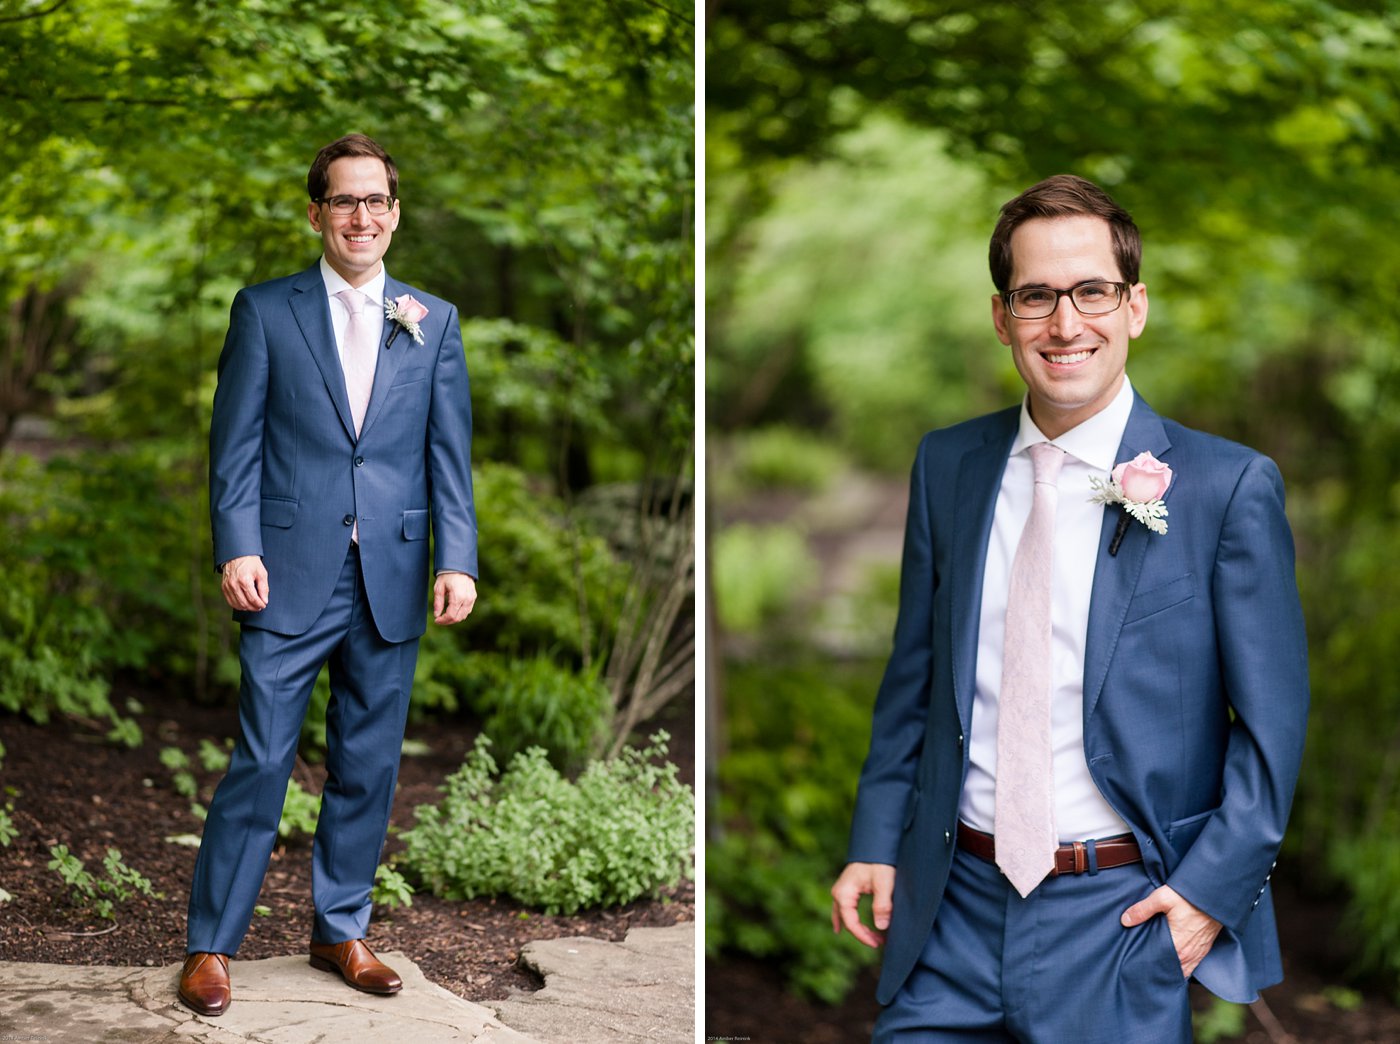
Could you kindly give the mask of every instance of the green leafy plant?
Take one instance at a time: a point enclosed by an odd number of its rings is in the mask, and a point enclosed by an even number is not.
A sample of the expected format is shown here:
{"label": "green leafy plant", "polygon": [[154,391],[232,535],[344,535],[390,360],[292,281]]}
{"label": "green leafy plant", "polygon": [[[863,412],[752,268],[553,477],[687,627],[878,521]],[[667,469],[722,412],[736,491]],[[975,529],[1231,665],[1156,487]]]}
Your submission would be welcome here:
{"label": "green leafy plant", "polygon": [[103,874],[99,877],[86,870],[84,862],[71,852],[66,845],[59,844],[49,848],[52,858],[46,866],[57,872],[69,889],[71,901],[81,909],[89,910],[104,919],[115,920],[116,906],[129,900],[138,894],[161,899],[161,894],[154,892],[150,881],[134,869],[126,866],[118,849],[109,847],[103,860]]}
{"label": "green leafy plant", "polygon": [[477,658],[482,676],[474,704],[484,716],[482,731],[491,737],[502,762],[531,747],[543,747],[552,764],[563,772],[578,768],[591,756],[599,754],[609,734],[612,706],[610,692],[593,673],[580,673],[558,665],[544,655],[524,659],[484,656]]}
{"label": "green leafy plant", "polygon": [[18,835],[18,830],[14,824],[11,814],[14,810],[13,801],[6,801],[5,805],[0,810],[0,846],[8,847]]}
{"label": "green leafy plant", "polygon": [[675,764],[656,764],[665,755],[667,735],[658,731],[645,749],[626,748],[616,760],[591,762],[574,784],[562,777],[538,747],[515,756],[504,773],[499,773],[487,739],[481,736],[459,770],[445,780],[441,802],[416,808],[416,825],[402,835],[407,847],[399,859],[408,872],[432,893],[451,900],[503,894],[551,913],[572,913],[584,907],[616,905],[659,892],[693,875],[693,791],[678,781]]}
{"label": "green leafy plant", "polygon": [[746,432],[734,441],[732,466],[724,470],[724,486],[733,486],[729,493],[736,495],[751,491],[767,495],[778,489],[789,489],[814,493],[827,488],[849,466],[845,454],[832,442],[824,440],[811,433],[784,424]]}
{"label": "green leafy plant", "polygon": [[716,537],[712,562],[716,608],[722,624],[730,631],[753,634],[768,626],[792,605],[795,599],[817,574],[817,566],[799,530],[785,526],[755,526],[740,524],[724,528]]}
{"label": "green leafy plant", "polygon": [[879,675],[879,664],[841,665],[817,662],[790,665],[772,659],[761,665],[731,665],[725,676],[729,751],[719,766],[717,831],[707,846],[707,950],[717,958],[730,949],[775,962],[796,989],[831,1003],[840,1002],[860,969],[876,961],[878,954],[830,930],[830,885],[840,870],[854,803],[854,787],[868,743],[871,705]]}
{"label": "green leafy plant", "polygon": [[316,827],[322,800],[320,795],[313,795],[304,790],[295,779],[288,779],[286,796],[278,827],[278,835],[285,840],[298,833],[313,835]]}
{"label": "green leafy plant", "polygon": [[223,772],[227,770],[230,758],[229,750],[233,743],[232,739],[226,740],[225,746],[221,747],[207,738],[202,738],[196,755],[202,769],[206,772]]}
{"label": "green leafy plant", "polygon": [[1191,1015],[1195,1040],[1202,1044],[1212,1044],[1221,1039],[1244,1036],[1246,1025],[1247,1006],[1226,1001],[1216,996],[1208,1007]]}
{"label": "green leafy plant", "polygon": [[372,903],[393,909],[412,906],[412,896],[415,891],[409,882],[396,870],[387,864],[381,864],[377,869],[371,895]]}
{"label": "green leafy plant", "polygon": [[167,746],[161,749],[159,756],[162,765],[172,773],[172,785],[176,792],[185,798],[194,798],[198,792],[198,783],[191,771],[189,758],[179,747]]}

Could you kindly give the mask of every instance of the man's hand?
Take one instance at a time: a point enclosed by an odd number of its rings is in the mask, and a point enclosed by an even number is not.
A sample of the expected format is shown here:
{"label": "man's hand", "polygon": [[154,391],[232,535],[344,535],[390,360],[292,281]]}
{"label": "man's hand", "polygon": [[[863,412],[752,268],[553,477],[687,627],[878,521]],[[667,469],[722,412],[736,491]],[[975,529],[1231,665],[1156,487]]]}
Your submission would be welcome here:
{"label": "man's hand", "polygon": [[267,606],[270,592],[267,571],[260,556],[250,555],[231,559],[223,564],[221,590],[226,601],[233,609],[252,612],[260,611]]}
{"label": "man's hand", "polygon": [[1200,910],[1169,886],[1163,885],[1124,912],[1120,921],[1126,928],[1142,924],[1158,914],[1164,914],[1178,955],[1184,977],[1189,978],[1199,964],[1209,952],[1222,928],[1221,923]]}
{"label": "man's hand", "polygon": [[[839,935],[843,925],[858,941],[872,948],[880,947],[884,940],[884,932],[890,922],[892,907],[892,896],[896,871],[894,865],[852,862],[845,867],[831,891],[833,897],[832,922],[834,932]],[[873,931],[860,920],[858,905],[860,896],[871,893],[874,926],[879,931]]]}
{"label": "man's hand", "polygon": [[461,621],[471,613],[477,597],[475,581],[470,575],[463,573],[444,573],[437,576],[434,586],[434,596],[433,609],[435,622],[440,625],[450,625]]}

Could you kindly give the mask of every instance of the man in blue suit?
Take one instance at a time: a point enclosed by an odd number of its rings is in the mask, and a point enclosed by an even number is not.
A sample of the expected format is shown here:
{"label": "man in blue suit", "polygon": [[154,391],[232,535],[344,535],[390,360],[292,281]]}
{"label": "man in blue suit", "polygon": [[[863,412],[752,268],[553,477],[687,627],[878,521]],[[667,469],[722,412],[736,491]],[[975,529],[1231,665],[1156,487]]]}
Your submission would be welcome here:
{"label": "man in blue suit", "polygon": [[[870,752],[861,775],[847,865],[833,888],[833,924],[870,946],[885,945],[876,1041],[1189,1042],[1188,978],[1231,1001],[1247,1002],[1282,976],[1269,884],[1301,761],[1308,697],[1305,639],[1281,478],[1273,462],[1251,450],[1160,418],[1133,390],[1124,372],[1129,346],[1147,323],[1148,291],[1139,280],[1140,238],[1130,216],[1094,184],[1057,175],[1005,204],[991,243],[994,324],[1027,387],[1023,405],[925,435],[913,468],[898,619],[891,657],[876,702]],[[857,901],[871,894],[874,930],[859,919]]]}
{"label": "man in blue suit", "polygon": [[477,545],[470,465],[471,421],[468,380],[456,308],[388,276],[382,262],[400,218],[396,166],[377,142],[354,133],[323,147],[310,168],[308,218],[325,251],[319,263],[296,275],[246,288],[235,297],[219,370],[211,427],[210,495],[214,549],[224,595],[241,625],[240,738],[211,804],[190,890],[187,961],[178,984],[181,1000],[202,1015],[222,1015],[232,998],[227,965],[246,932],[270,857],[310,693],[322,666],[329,663],[332,696],[327,710],[327,775],[314,843],[311,963],[370,993],[397,993],[402,981],[365,946],[372,888],[391,808],[420,635],[426,630],[430,523],[434,550],[433,611],[437,624],[456,624],[470,613],[476,598]]}

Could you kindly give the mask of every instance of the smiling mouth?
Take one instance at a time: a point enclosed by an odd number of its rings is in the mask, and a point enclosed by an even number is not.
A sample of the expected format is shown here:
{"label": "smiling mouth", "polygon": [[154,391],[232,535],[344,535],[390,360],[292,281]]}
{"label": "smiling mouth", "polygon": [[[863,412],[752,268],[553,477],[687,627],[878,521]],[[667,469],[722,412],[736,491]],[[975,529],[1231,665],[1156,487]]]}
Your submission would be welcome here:
{"label": "smiling mouth", "polygon": [[1064,366],[1073,365],[1083,362],[1091,357],[1096,349],[1089,348],[1073,352],[1041,352],[1043,358],[1052,365]]}
{"label": "smiling mouth", "polygon": [[372,241],[374,237],[369,234],[351,234],[346,237],[351,243],[368,243]]}

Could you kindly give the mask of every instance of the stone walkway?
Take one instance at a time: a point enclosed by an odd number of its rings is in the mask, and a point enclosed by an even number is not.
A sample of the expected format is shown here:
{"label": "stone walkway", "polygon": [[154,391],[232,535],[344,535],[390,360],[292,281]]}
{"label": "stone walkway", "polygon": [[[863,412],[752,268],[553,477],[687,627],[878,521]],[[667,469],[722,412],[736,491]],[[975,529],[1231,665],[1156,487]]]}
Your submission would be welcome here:
{"label": "stone walkway", "polygon": [[596,1041],[691,1042],[694,1038],[694,924],[631,931],[623,944],[580,938],[528,944],[523,958],[545,976],[545,990],[494,1003],[500,1017],[484,1006],[463,1000],[428,981],[413,962],[400,952],[380,955],[404,978],[404,990],[394,997],[375,997],[349,989],[336,977],[312,968],[304,955],[232,963],[234,999],[225,1015],[213,1019],[195,1015],[175,999],[179,965],[151,968],[77,966],[0,962],[0,1041],[157,1044],[310,1044],[332,1041],[380,1044],[586,1044]]}

